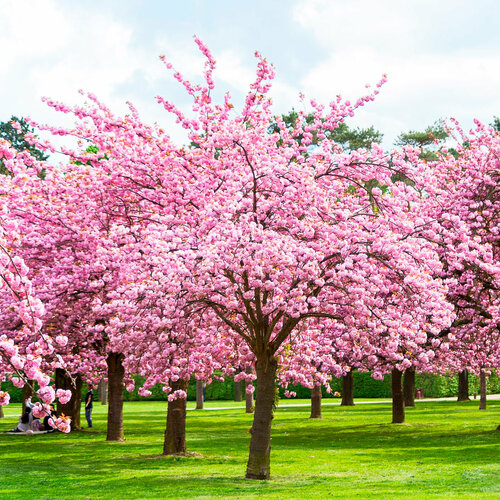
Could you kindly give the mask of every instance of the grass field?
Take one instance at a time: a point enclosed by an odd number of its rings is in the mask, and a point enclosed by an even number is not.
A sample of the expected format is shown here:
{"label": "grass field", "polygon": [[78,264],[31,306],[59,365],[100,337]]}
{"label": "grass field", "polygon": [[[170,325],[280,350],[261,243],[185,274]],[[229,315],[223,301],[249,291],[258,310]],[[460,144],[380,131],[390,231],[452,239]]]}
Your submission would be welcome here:
{"label": "grass field", "polygon": [[[279,408],[273,423],[271,469],[273,480],[265,482],[246,481],[244,477],[252,416],[239,410],[188,411],[188,448],[198,455],[185,457],[161,457],[166,408],[163,402],[131,402],[125,404],[125,443],[105,443],[106,407],[96,404],[94,408],[94,429],[66,435],[54,434],[27,437],[0,434],[0,499],[45,499],[242,498],[284,499],[363,498],[419,499],[426,498],[500,498],[500,432],[494,430],[500,423],[500,401],[492,401],[487,411],[477,411],[478,401],[464,403],[424,401],[407,410],[407,424],[390,425],[391,411],[389,404],[360,404],[353,408],[325,405],[322,420],[308,420],[309,408]],[[0,420],[0,431],[7,430],[15,425],[20,404],[6,407],[7,418]],[[218,402],[207,405],[212,407],[239,405],[232,402]]]}

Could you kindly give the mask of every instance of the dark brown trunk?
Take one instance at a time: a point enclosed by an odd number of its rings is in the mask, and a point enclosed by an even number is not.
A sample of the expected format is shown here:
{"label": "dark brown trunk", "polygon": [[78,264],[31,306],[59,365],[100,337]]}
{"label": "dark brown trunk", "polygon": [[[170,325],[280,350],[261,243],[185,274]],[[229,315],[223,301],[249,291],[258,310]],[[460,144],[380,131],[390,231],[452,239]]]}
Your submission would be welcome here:
{"label": "dark brown trunk", "polygon": [[58,401],[57,404],[57,414],[59,415],[63,414],[67,416],[71,417],[71,431],[81,430],[81,420],[80,416],[82,395],[82,380],[79,374],[73,377],[75,385],[65,370],[57,368],[55,374],[55,384],[57,389],[71,390],[71,398],[67,403],[63,404]]}
{"label": "dark brown trunk", "polygon": [[457,402],[465,401],[470,401],[469,395],[468,372],[467,368],[458,374],[458,395]]}
{"label": "dark brown trunk", "polygon": [[98,396],[101,403],[101,405],[106,405],[108,401],[108,387],[107,383],[104,379],[100,381],[98,388]]}
{"label": "dark brown trunk", "polygon": [[[183,398],[168,402],[166,429],[165,431],[163,453],[164,455],[181,454],[186,453],[186,399]],[[181,390],[187,392],[188,384],[188,380],[179,380],[175,382],[171,382],[172,391]]]}
{"label": "dark brown trunk", "polygon": [[404,372],[403,387],[404,405],[407,407],[415,407],[415,368],[409,368]]}
{"label": "dark brown trunk", "polygon": [[204,404],[203,391],[203,387],[204,385],[203,380],[196,380],[196,409],[203,409]]}
{"label": "dark brown trunk", "polygon": [[[254,403],[253,392],[247,392],[247,387],[252,384],[250,383],[245,381],[245,393],[246,409],[246,413],[253,413],[254,411]],[[246,371],[247,375],[252,373],[252,368],[247,366]]]}
{"label": "dark brown trunk", "polygon": [[123,420],[123,390],[124,368],[122,364],[124,357],[121,353],[109,353],[106,361],[108,369],[108,402],[107,441],[124,441]]}
{"label": "dark brown trunk", "polygon": [[3,410],[3,406],[0,406],[0,418],[4,418],[5,416]]}
{"label": "dark brown trunk", "polygon": [[486,375],[484,371],[481,371],[479,376],[480,382],[480,402],[479,409],[482,410],[486,410],[487,406],[487,392],[486,379]]}
{"label": "dark brown trunk", "polygon": [[353,397],[354,397],[353,390],[353,375],[352,370],[342,377],[342,397],[341,406],[354,406],[354,402]]}
{"label": "dark brown trunk", "polygon": [[34,394],[32,387],[34,387],[35,381],[33,380],[29,380],[22,388],[22,414],[24,414],[26,407],[25,403],[26,399],[33,396]]}
{"label": "dark brown trunk", "polygon": [[310,418],[314,418],[319,419],[322,417],[321,412],[321,399],[322,401],[321,385],[316,385],[318,386],[314,386],[311,392],[311,411]]}
{"label": "dark brown trunk", "polygon": [[234,401],[239,402],[240,402],[243,400],[242,381],[238,381],[240,382],[234,382]]}
{"label": "dark brown trunk", "polygon": [[392,371],[392,423],[404,423],[405,419],[404,400],[403,392],[402,387],[402,374],[403,372],[394,368]]}
{"label": "dark brown trunk", "polygon": [[247,466],[246,479],[270,479],[270,458],[271,424],[273,417],[276,390],[275,387],[275,380],[277,368],[277,360],[273,357],[267,357],[263,356],[262,359],[257,359],[256,365],[257,385],[257,392],[253,423],[250,430],[251,436],[249,458]]}

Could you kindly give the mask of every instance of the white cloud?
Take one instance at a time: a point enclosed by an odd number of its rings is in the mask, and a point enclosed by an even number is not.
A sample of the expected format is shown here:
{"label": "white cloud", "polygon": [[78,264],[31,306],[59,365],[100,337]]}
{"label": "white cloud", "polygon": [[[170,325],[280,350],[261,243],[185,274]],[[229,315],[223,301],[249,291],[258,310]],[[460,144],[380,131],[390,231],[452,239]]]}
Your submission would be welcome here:
{"label": "white cloud", "polygon": [[462,0],[407,0],[301,0],[292,4],[288,13],[277,7],[275,20],[264,19],[258,40],[247,25],[231,23],[231,9],[226,12],[223,4],[214,8],[210,18],[194,29],[190,2],[171,8],[159,3],[154,10],[159,19],[170,21],[168,30],[163,29],[163,23],[142,24],[149,18],[134,18],[143,8],[137,6],[127,14],[118,2],[94,3],[90,0],[84,3],[59,0],[0,0],[1,31],[0,122],[14,114],[52,123],[65,123],[60,113],[56,115],[40,102],[40,96],[46,95],[71,104],[79,101],[77,89],[91,90],[117,113],[125,112],[125,100],[132,100],[146,122],[158,121],[179,140],[183,133],[155,102],[154,96],[160,94],[178,104],[184,112],[189,112],[190,102],[181,86],[172,79],[156,56],[164,54],[180,72],[196,83],[201,82],[204,60],[192,39],[193,31],[201,31],[209,39],[217,64],[215,75],[217,100],[226,89],[232,93],[236,106],[241,102],[255,76],[255,60],[252,55],[255,48],[274,59],[277,65],[277,75],[272,92],[278,113],[299,106],[298,91],[327,102],[340,93],[352,99],[365,92],[364,84],[377,82],[382,73],[388,72],[389,81],[376,101],[360,111],[353,123],[364,126],[372,124],[384,131],[389,142],[402,130],[424,127],[439,117],[453,115],[462,120],[477,116],[486,122],[500,112],[500,104],[497,90],[500,86],[500,55],[489,39],[498,31],[493,29],[495,14],[478,16],[476,6]]}
{"label": "white cloud", "polygon": [[27,1],[11,0],[3,0],[0,9],[2,28],[0,32],[0,46],[2,50],[2,70],[7,75],[18,62],[20,58],[37,59],[63,49],[70,35],[70,27],[67,23],[64,14],[60,11],[52,0]]}
{"label": "white cloud", "polygon": [[[300,83],[306,94],[330,101],[338,92],[352,99],[364,93],[364,83],[377,83],[382,73],[388,73],[389,80],[379,97],[360,112],[354,123],[364,126],[372,124],[383,129],[389,144],[401,131],[425,127],[438,118],[454,116],[468,125],[475,116],[487,123],[500,109],[500,55],[495,45],[488,47],[488,38],[478,31],[476,39],[468,39],[459,31],[465,29],[467,16],[471,16],[470,26],[474,27],[471,9],[479,8],[461,1],[453,2],[446,0],[440,2],[383,0],[376,2],[365,0],[302,0],[293,7],[293,17],[296,23],[310,32],[325,57],[304,76]],[[462,8],[464,19],[456,15]]]}

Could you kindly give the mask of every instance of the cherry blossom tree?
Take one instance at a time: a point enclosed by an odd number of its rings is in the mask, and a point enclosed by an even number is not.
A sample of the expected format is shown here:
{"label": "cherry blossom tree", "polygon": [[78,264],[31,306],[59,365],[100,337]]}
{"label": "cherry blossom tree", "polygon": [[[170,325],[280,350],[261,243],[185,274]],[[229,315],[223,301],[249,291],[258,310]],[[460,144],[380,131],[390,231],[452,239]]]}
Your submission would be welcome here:
{"label": "cherry blossom tree", "polygon": [[[63,335],[56,339],[42,331],[45,308],[40,298],[36,296],[29,278],[29,269],[22,258],[14,252],[23,236],[10,211],[9,203],[3,203],[0,218],[0,287],[2,291],[0,298],[3,313],[1,318],[2,332],[0,339],[0,377],[9,376],[14,384],[19,387],[29,384],[34,393],[34,382],[38,383],[39,388],[36,393],[42,403],[38,403],[37,409],[39,416],[48,412],[48,405],[57,398],[66,403],[72,395],[66,391],[55,391],[50,384],[50,378],[45,365],[45,360],[57,358],[56,347],[58,343],[65,343]],[[3,176],[1,188],[3,196],[7,195],[4,188],[10,188],[16,184],[22,184],[24,180],[22,173],[16,169],[17,156],[25,156],[17,152],[3,139],[0,143],[0,155],[6,168],[12,176]],[[51,420],[51,424],[64,432],[69,432],[70,420],[63,418],[56,421]],[[10,397],[8,393],[1,391],[0,396],[0,405],[4,406],[9,403]]]}
{"label": "cherry blossom tree", "polygon": [[[202,41],[195,39],[207,61],[202,85],[192,84],[176,71],[174,75],[194,101],[192,118],[162,96],[157,99],[187,132],[191,147],[175,145],[159,127],[144,125],[133,105],[125,118],[116,117],[90,93],[88,106],[71,108],[51,100],[47,103],[56,109],[76,116],[79,121],[72,129],[45,128],[58,135],[78,137],[80,149],[61,148],[73,161],[67,168],[80,174],[65,174],[68,198],[79,205],[70,217],[94,244],[90,265],[99,268],[95,282],[107,284],[102,294],[93,296],[92,315],[106,320],[92,324],[108,339],[108,352],[121,356],[119,365],[142,369],[146,357],[151,367],[149,383],[161,380],[168,387],[197,370],[186,366],[202,356],[201,345],[210,345],[213,352],[228,352],[236,337],[252,356],[258,385],[246,478],[270,478],[270,434],[280,362],[290,349],[304,354],[309,363],[290,365],[288,378],[323,378],[312,353],[322,356],[325,349],[354,349],[350,339],[337,334],[342,331],[358,338],[352,342],[379,376],[390,369],[397,376],[415,360],[409,347],[416,346],[421,364],[429,362],[421,345],[450,325],[453,318],[452,308],[446,301],[447,287],[438,277],[443,265],[436,252],[433,236],[437,229],[421,216],[422,190],[429,169],[403,154],[387,155],[379,146],[345,153],[330,134],[359,107],[375,98],[383,79],[372,93],[352,103],[338,97],[326,107],[310,100],[310,113],[299,113],[293,128],[273,113],[269,92],[275,69],[257,53],[257,74],[241,110],[237,113],[227,93],[220,104],[213,101],[215,61]],[[179,356],[159,356],[157,351],[175,345],[175,339],[182,340]],[[329,321],[338,327],[318,331],[315,321]],[[95,145],[97,151],[83,153],[83,141]],[[147,307],[148,300],[162,298],[160,307]],[[143,348],[151,341],[157,362]],[[173,372],[174,360],[181,361],[180,374]],[[243,364],[248,365],[248,352],[238,347],[245,357]],[[33,142],[43,149],[44,144],[34,137]],[[136,317],[138,312],[145,315],[144,323]],[[173,391],[184,397],[182,387]],[[139,364],[131,357],[137,351]]]}
{"label": "cherry blossom tree", "polygon": [[[353,105],[338,98],[327,110],[312,100],[314,122],[310,124],[299,118],[292,132],[272,112],[268,92],[274,72],[271,66],[259,55],[257,76],[241,112],[235,115],[228,96],[222,105],[213,105],[211,96],[214,61],[206,48],[198,42],[208,59],[204,87],[194,86],[176,74],[194,99],[198,120],[189,119],[169,102],[159,99],[190,131],[190,140],[198,147],[182,153],[190,170],[185,177],[184,224],[162,240],[172,241],[177,237],[183,247],[162,256],[161,268],[176,268],[176,284],[183,293],[186,307],[203,308],[207,317],[222,321],[246,342],[254,354],[257,379],[257,396],[247,472],[247,478],[269,479],[270,437],[279,351],[302,323],[312,318],[326,318],[387,338],[383,347],[400,371],[404,357],[397,350],[399,337],[416,335],[425,325],[433,334],[451,323],[451,311],[445,300],[446,288],[434,276],[441,265],[430,243],[412,235],[415,217],[411,204],[420,202],[418,193],[407,184],[392,182],[393,169],[412,168],[402,157],[390,162],[380,147],[346,154],[325,134],[373,96],[361,99]],[[279,132],[268,133],[269,123],[276,121]],[[299,145],[294,137],[301,135],[302,139]],[[312,146],[313,136],[320,139]]]}
{"label": "cherry blossom tree", "polygon": [[447,357],[450,369],[455,372],[461,372],[466,369],[480,376],[481,386],[481,409],[486,408],[486,374],[500,365],[499,294],[500,286],[500,240],[499,229],[500,199],[498,192],[500,157],[500,136],[498,132],[476,121],[476,127],[467,134],[455,123],[447,129],[456,141],[454,156],[444,151],[433,167],[435,181],[429,188],[428,210],[432,217],[442,225],[438,241],[440,256],[445,265],[443,275],[449,287],[448,299],[454,305],[457,317],[450,329],[443,331],[451,347]]}

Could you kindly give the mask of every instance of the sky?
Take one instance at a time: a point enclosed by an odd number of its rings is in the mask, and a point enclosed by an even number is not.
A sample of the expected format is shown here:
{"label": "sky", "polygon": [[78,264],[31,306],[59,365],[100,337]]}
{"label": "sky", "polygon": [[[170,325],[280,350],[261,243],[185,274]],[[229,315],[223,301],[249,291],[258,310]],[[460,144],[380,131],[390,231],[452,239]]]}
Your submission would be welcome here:
{"label": "sky", "polygon": [[93,92],[116,113],[126,112],[125,101],[132,101],[146,122],[158,122],[177,140],[182,140],[182,132],[154,100],[159,94],[188,110],[189,102],[181,88],[157,58],[162,54],[184,75],[196,82],[200,81],[204,62],[192,38],[195,34],[208,45],[217,62],[215,78],[219,96],[229,90],[236,104],[241,103],[254,75],[256,63],[254,52],[258,51],[275,65],[277,75],[272,92],[277,114],[304,107],[299,98],[299,92],[326,104],[339,94],[352,100],[366,92],[365,84],[376,84],[385,72],[389,80],[375,101],[359,111],[347,124],[354,126],[373,126],[384,134],[384,146],[389,148],[399,133],[410,130],[421,130],[441,118],[455,117],[468,129],[475,117],[486,124],[500,114],[500,3],[496,0],[377,0],[181,0],[0,0],[0,121],[7,121],[11,115],[28,116],[39,122],[66,125],[68,118],[49,109],[40,99],[44,95],[71,105],[81,102],[80,89]]}

